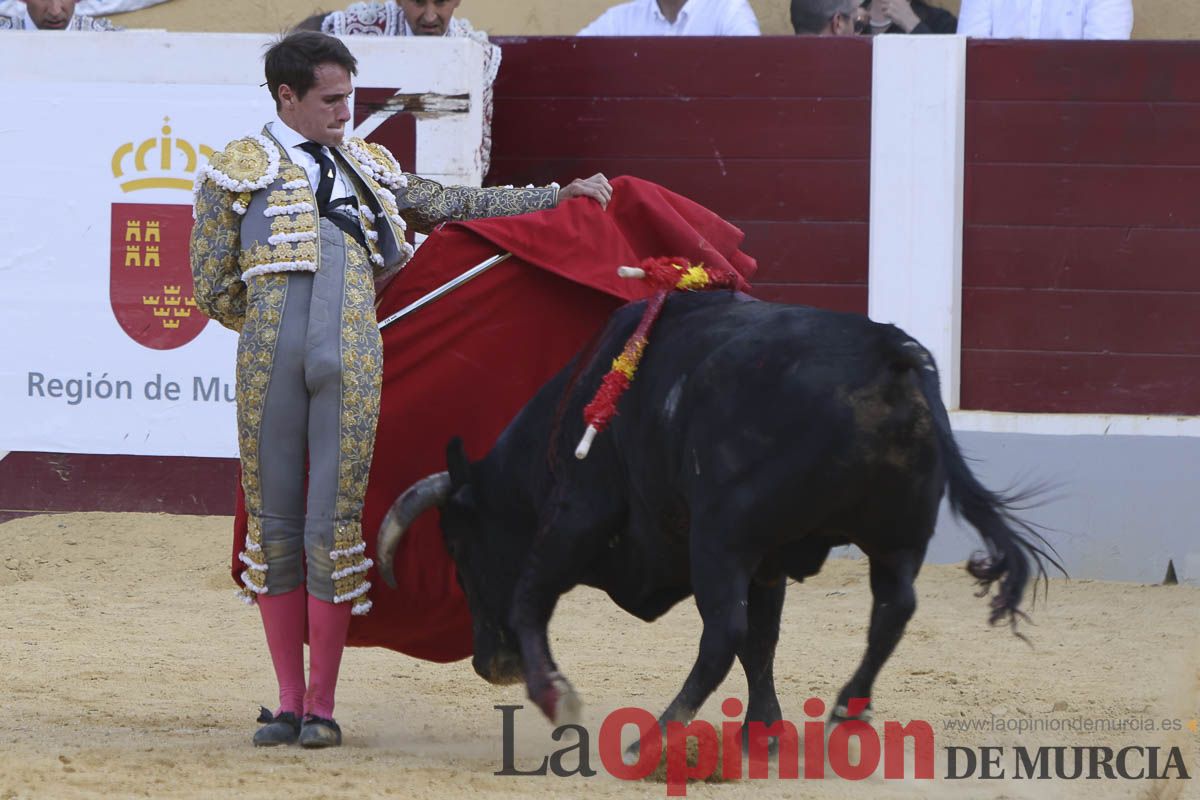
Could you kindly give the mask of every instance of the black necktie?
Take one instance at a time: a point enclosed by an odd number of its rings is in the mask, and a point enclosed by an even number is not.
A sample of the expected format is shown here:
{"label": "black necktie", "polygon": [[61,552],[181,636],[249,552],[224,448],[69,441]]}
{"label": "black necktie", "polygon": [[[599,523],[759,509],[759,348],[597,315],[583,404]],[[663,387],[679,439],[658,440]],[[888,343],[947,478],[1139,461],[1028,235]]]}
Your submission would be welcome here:
{"label": "black necktie", "polygon": [[335,175],[335,167],[332,158],[326,154],[321,145],[310,141],[298,145],[315,158],[320,171],[320,180],[315,192],[316,196],[319,216],[328,220],[341,230],[347,233],[363,248],[367,249],[367,242],[358,217],[358,200],[353,197],[343,197],[335,202],[330,203]]}
{"label": "black necktie", "polygon": [[309,153],[317,162],[320,174],[319,184],[316,189],[316,195],[319,216],[325,216],[331,198],[335,174],[335,167],[333,161],[325,152],[322,145],[309,141],[299,145],[299,147]]}

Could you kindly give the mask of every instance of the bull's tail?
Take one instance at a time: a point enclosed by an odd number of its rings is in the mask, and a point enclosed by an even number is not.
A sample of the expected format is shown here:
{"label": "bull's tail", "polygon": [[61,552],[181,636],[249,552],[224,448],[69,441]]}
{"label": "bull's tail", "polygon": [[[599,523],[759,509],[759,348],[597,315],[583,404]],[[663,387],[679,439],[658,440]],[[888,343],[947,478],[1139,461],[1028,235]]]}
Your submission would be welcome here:
{"label": "bull's tail", "polygon": [[1014,629],[1019,618],[1026,617],[1021,608],[1021,602],[1030,579],[1034,578],[1034,592],[1038,581],[1047,582],[1046,563],[1065,573],[1056,550],[1035,527],[1020,518],[1017,512],[1022,504],[1029,500],[1032,493],[1000,494],[987,489],[970,470],[958,446],[952,431],[949,416],[941,398],[938,374],[932,358],[925,349],[910,338],[901,347],[903,365],[915,370],[921,392],[932,414],[938,450],[946,475],[948,501],[953,512],[973,526],[983,538],[987,553],[975,553],[968,562],[967,569],[980,585],[980,596],[986,595],[993,584],[999,582],[998,592],[991,602],[990,624],[995,624],[1007,618]]}

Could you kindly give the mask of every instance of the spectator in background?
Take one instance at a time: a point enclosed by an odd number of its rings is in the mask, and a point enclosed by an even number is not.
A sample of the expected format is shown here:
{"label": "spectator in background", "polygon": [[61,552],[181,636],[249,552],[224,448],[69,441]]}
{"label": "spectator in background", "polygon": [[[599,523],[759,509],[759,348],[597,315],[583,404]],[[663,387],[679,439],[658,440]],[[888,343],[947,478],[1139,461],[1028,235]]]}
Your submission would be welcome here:
{"label": "spectator in background", "polygon": [[1066,39],[1130,39],[1133,23],[1132,0],[962,0],[959,17],[958,34],[981,38]]}
{"label": "spectator in background", "polygon": [[759,36],[760,31],[757,19],[747,0],[633,0],[609,9],[578,33],[583,36]]}
{"label": "spectator in background", "polygon": [[336,35],[386,35],[390,36],[419,35],[440,36],[444,35],[463,36],[473,32],[470,24],[461,18],[455,18],[454,13],[462,0],[377,0],[370,2],[354,2],[345,11],[328,14],[325,19],[324,32]]}
{"label": "spectator in background", "polygon": [[919,0],[869,0],[864,5],[868,10],[869,25],[867,32],[873,34],[888,33],[937,34],[952,34],[956,32],[957,20],[953,14],[946,10]]}
{"label": "spectator in background", "polygon": [[863,32],[867,24],[867,12],[859,6],[858,0],[791,0],[790,11],[791,22],[795,33],[799,35],[832,36],[854,35]]}
{"label": "spectator in background", "polygon": [[[453,16],[461,0],[386,0],[386,2],[354,2],[345,11],[333,12],[325,15],[319,30],[332,35],[438,36],[467,38],[477,42],[485,51],[485,78],[482,101],[483,109],[483,139],[479,155],[482,176],[486,176],[489,170],[492,139],[493,87],[501,62],[501,49],[489,41],[485,32],[475,30],[467,20]],[[300,25],[312,25],[311,16]]]}
{"label": "spectator in background", "polygon": [[102,17],[91,17],[75,13],[77,0],[25,0],[25,13],[19,16],[0,16],[0,30],[64,30],[87,31],[111,31],[124,30]]}

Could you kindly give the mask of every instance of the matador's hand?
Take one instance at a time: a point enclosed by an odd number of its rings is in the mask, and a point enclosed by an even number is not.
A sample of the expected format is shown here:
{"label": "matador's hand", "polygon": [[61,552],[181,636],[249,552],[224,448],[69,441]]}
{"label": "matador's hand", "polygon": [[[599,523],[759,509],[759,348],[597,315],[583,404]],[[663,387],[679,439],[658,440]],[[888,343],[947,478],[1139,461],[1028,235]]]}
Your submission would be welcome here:
{"label": "matador's hand", "polygon": [[558,200],[560,204],[565,200],[575,197],[588,197],[598,202],[605,209],[612,196],[613,189],[606,177],[601,172],[586,179],[577,179],[559,190]]}

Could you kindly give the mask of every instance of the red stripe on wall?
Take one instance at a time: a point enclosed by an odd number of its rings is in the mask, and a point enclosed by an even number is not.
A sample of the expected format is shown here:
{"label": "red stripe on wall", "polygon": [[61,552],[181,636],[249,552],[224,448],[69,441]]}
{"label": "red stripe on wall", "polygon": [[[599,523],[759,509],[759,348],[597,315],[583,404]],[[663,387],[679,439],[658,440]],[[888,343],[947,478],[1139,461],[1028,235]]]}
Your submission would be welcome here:
{"label": "red stripe on wall", "polygon": [[817,306],[826,309],[864,314],[867,312],[868,300],[867,287],[863,285],[819,284],[801,284],[755,283],[752,294],[759,299],[773,302]]}
{"label": "red stripe on wall", "polygon": [[706,206],[726,218],[761,221],[866,221],[869,205],[868,164],[864,161],[731,160],[579,156],[555,160],[496,158],[492,173],[507,176],[504,182],[519,185],[528,183],[543,184],[557,176],[561,181],[602,172],[610,176],[631,175],[655,182]]}
{"label": "red stripe on wall", "polygon": [[1063,227],[1090,226],[1200,228],[1200,167],[1030,165],[1023,163],[968,164],[964,203],[967,224],[1015,224]]}
{"label": "red stripe on wall", "polygon": [[968,351],[964,348],[961,406],[965,408],[1015,412],[1064,413],[1193,414],[1200,408],[1200,355],[1142,356],[1016,351]]}
{"label": "red stripe on wall", "polygon": [[38,453],[14,452],[0,460],[0,511],[64,512],[87,511],[124,511],[162,513],[232,515],[234,508],[237,459]]}
{"label": "red stripe on wall", "polygon": [[974,162],[1012,162],[1129,165],[1200,165],[1200,148],[1196,144],[1200,123],[1200,105],[1145,102],[1111,103],[996,101],[972,101],[966,106],[967,124],[977,130],[1003,130],[1003,136],[981,136],[973,138],[967,157]]}
{"label": "red stripe on wall", "polygon": [[869,229],[867,222],[828,222],[806,221],[782,222],[730,220],[746,234],[744,249],[757,258],[759,268],[753,282],[783,283],[788,282],[866,285]]}
{"label": "red stripe on wall", "polygon": [[962,348],[982,349],[1047,350],[1111,354],[1200,355],[1200,292],[1145,292],[1134,295],[1118,291],[1077,291],[967,288],[964,292],[962,314],[973,322],[963,330]]}
{"label": "red stripe on wall", "polygon": [[1171,229],[1142,227],[1072,228],[970,225],[964,233],[964,251],[971,255],[964,265],[964,284],[979,287],[1008,287],[1115,290],[1200,291],[1200,270],[1194,267],[1200,250],[1200,229]]}
{"label": "red stripe on wall", "polygon": [[729,159],[860,159],[869,148],[870,106],[868,98],[775,98],[765,103],[762,98],[688,97],[658,98],[597,97],[593,98],[506,98],[505,113],[531,119],[548,118],[562,121],[554,126],[506,127],[497,130],[493,149],[505,158],[563,158],[585,153],[594,158],[625,156],[710,159],[718,162]]}
{"label": "red stripe on wall", "polygon": [[781,37],[751,40],[734,38],[570,39],[501,40],[505,57],[495,89],[494,148],[489,184],[541,184],[604,172],[608,176],[630,175],[656,182],[710,208],[747,232],[744,249],[760,262],[756,285],[776,284],[767,290],[772,299],[864,309],[867,266],[866,224],[869,208],[871,51],[867,40]]}
{"label": "red stripe on wall", "polygon": [[1038,100],[1059,103],[1071,101],[1170,102],[1200,103],[1200,49],[1192,42],[1010,41],[969,40],[968,45],[968,99],[973,100]]}
{"label": "red stripe on wall", "polygon": [[498,38],[503,51],[503,61],[495,89],[496,98],[615,97],[754,97],[768,99],[784,97],[868,97],[871,78],[871,43],[864,38],[731,37],[571,38]]}

